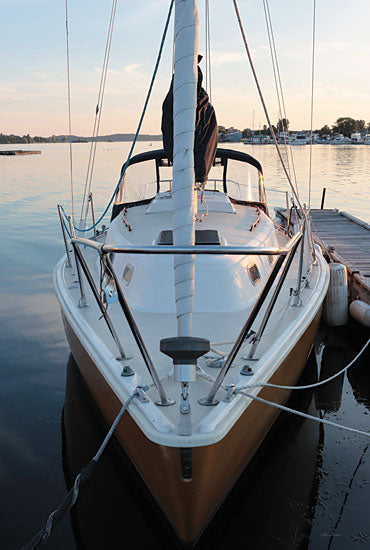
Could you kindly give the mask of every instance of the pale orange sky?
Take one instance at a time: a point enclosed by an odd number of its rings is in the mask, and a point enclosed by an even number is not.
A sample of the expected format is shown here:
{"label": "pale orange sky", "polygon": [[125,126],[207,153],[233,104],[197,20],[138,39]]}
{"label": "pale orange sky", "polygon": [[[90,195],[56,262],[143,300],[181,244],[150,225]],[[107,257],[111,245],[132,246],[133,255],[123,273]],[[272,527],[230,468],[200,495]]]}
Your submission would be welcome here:
{"label": "pale orange sky", "polygon": [[[65,40],[65,22],[64,3],[56,0],[1,0],[2,30],[0,34],[0,50],[3,55],[0,85],[0,132],[43,136],[68,133]],[[368,68],[370,49],[367,26],[370,19],[370,2],[366,0],[347,1],[343,0],[317,0],[316,52],[314,128],[333,124],[339,116],[350,116],[370,122],[370,78]],[[169,0],[141,0],[135,3],[118,2],[117,18],[107,81],[100,134],[134,132],[139,119],[152,73],[169,4]],[[240,36],[231,1],[213,0],[211,4],[212,98],[219,124],[244,128],[266,124]],[[269,0],[288,117],[292,129],[308,129],[310,125],[310,108],[313,0]],[[77,3],[70,0],[70,51],[72,106],[72,134],[91,135],[99,86],[99,79],[111,6],[111,0],[93,0]],[[277,123],[278,109],[270,57],[262,0],[239,0],[240,9],[253,58],[272,121]],[[152,98],[141,133],[160,133],[161,104],[171,79],[173,30],[171,26]],[[204,2],[199,2],[201,22],[200,37],[200,51],[204,54]]]}

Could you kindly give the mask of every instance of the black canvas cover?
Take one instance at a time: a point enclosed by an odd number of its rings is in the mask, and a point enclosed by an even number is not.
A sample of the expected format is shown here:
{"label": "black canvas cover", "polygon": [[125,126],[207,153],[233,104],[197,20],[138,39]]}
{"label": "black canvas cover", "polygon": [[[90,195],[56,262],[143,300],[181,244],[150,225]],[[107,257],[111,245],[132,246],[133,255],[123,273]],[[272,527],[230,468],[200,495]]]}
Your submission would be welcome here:
{"label": "black canvas cover", "polygon": [[[214,160],[217,148],[218,130],[215,111],[209,100],[208,94],[202,87],[203,74],[198,66],[197,102],[195,128],[194,150],[195,182],[205,183]],[[162,106],[162,123],[161,127],[162,131],[164,149],[171,163],[173,159],[173,77],[171,85]]]}

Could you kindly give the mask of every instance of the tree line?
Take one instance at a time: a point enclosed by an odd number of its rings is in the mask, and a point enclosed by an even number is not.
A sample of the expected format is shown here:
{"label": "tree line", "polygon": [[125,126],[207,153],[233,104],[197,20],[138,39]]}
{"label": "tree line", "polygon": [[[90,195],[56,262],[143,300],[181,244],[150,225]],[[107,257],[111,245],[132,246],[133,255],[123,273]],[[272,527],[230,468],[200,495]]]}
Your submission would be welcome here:
{"label": "tree line", "polygon": [[365,120],[361,119],[356,120],[350,117],[340,117],[331,128],[327,125],[325,125],[320,129],[315,131],[315,133],[319,133],[320,135],[327,134],[331,135],[337,133],[342,134],[346,137],[351,137],[351,134],[356,132],[363,133],[370,133],[370,123],[366,124]]}
{"label": "tree line", "polygon": [[[361,133],[370,133],[370,122],[366,123],[364,119],[354,119],[350,117],[339,117],[331,127],[325,125],[321,128],[313,131],[321,136],[326,134],[331,136],[335,134],[342,134],[346,137],[350,137],[352,133],[360,132]],[[285,131],[285,132],[289,131],[289,120],[284,118],[278,120],[277,125],[272,125],[272,128],[275,134]],[[254,131],[246,127],[242,132],[243,138],[249,137],[254,134],[267,135],[271,134],[270,130],[266,124],[263,128],[253,132]],[[219,131],[222,135],[227,133],[225,126],[219,126]]]}
{"label": "tree line", "polygon": [[[58,141],[55,135],[46,138],[39,136],[35,136],[33,137],[28,134],[21,136],[12,134],[6,135],[0,132],[0,144],[8,144],[31,143],[54,143]],[[66,141],[65,137],[63,141]]]}
{"label": "tree line", "polygon": [[[331,127],[325,125],[321,128],[313,132],[322,135],[333,135],[337,133],[342,134],[346,137],[350,137],[352,133],[358,132],[363,133],[370,133],[370,122],[366,123],[364,119],[354,119],[350,117],[339,117]],[[31,136],[29,134],[21,136],[12,134],[8,135],[0,133],[0,144],[36,143],[46,143],[67,142],[67,136],[57,136],[53,135],[49,137]],[[242,132],[243,139],[257,133],[261,135],[270,135],[270,130],[265,124],[263,128],[253,132],[250,128],[245,128]],[[272,128],[275,134],[285,131],[289,131],[289,119],[279,119],[276,126],[272,125]],[[227,129],[223,126],[219,126],[218,129],[220,134],[227,134]],[[77,136],[72,136],[73,140]]]}

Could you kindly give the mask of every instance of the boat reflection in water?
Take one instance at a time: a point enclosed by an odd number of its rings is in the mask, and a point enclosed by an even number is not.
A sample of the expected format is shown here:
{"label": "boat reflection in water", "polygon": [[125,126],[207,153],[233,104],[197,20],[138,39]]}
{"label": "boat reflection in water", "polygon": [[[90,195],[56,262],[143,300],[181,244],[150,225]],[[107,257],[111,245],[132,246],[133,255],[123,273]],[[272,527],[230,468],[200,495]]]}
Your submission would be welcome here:
{"label": "boat reflection in water", "polygon": [[[153,550],[162,548],[163,531],[168,531],[167,540],[171,541],[172,534],[157,508],[152,502],[147,490],[117,440],[112,437],[98,464],[91,480],[81,491],[78,499],[71,511],[71,520],[77,548],[88,550],[92,549],[113,548],[116,543],[126,548],[140,548],[149,542]],[[68,489],[72,486],[76,475],[91,459],[101,444],[108,430],[107,425],[86,386],[71,354],[67,366],[66,392],[62,420],[62,429],[63,469]]]}
{"label": "boat reflection in water", "polygon": [[[321,477],[320,471],[324,432],[322,425],[287,413],[282,413],[230,495],[202,536],[196,547],[200,549],[239,546],[241,533],[247,533],[245,540],[250,548],[293,549],[307,548]],[[129,548],[140,548],[149,543],[152,549],[161,548],[179,548],[180,543],[117,441],[111,441],[102,457],[90,483],[81,490],[81,494],[71,513],[73,528],[78,548],[86,549],[122,547]],[[88,391],[72,356],[68,363],[65,405],[63,415],[63,460],[65,476],[68,487],[72,485],[74,478],[93,456],[103,440],[108,428]],[[310,390],[295,392],[288,402],[288,406],[317,416],[314,392]],[[314,354],[312,354],[299,384],[311,383],[317,380],[317,368]],[[321,369],[327,369],[326,359],[328,355],[323,353],[321,359]],[[335,403],[340,399],[336,386]],[[327,406],[338,406],[328,401]]]}
{"label": "boat reflection in water", "polygon": [[[341,370],[351,359],[351,352],[344,340],[340,339],[336,332],[323,324],[317,334],[315,347],[316,359],[319,372],[319,380],[322,381],[331,377]],[[315,393],[316,405],[317,409],[325,413],[338,412],[342,403],[342,398],[344,378],[344,373],[331,381],[317,388]]]}
{"label": "boat reflection in water", "polygon": [[[368,348],[361,356],[357,362],[356,367],[348,370],[347,375],[353,391],[353,394],[358,404],[363,405],[370,412],[370,367],[369,369],[370,361],[370,348]],[[364,329],[362,337],[362,344],[364,345],[369,335]]]}

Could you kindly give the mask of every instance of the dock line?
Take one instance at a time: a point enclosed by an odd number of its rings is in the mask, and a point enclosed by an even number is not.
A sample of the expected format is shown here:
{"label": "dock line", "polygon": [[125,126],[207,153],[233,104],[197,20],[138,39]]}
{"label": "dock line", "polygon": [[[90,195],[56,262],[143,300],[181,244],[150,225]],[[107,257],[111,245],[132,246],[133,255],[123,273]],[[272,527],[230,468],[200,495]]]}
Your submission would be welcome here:
{"label": "dock line", "polygon": [[370,337],[368,340],[358,353],[352,360],[349,364],[335,374],[330,377],[319,382],[307,385],[299,386],[291,386],[277,385],[268,383],[264,383],[250,384],[243,386],[234,388],[237,390],[241,390],[248,389],[256,387],[269,387],[273,388],[294,390],[305,389],[312,389],[318,387],[327,383],[338,377],[349,369],[357,360],[362,354],[369,345],[370,343]]}
{"label": "dock line", "polygon": [[361,435],[363,435],[370,438],[370,432],[366,432],[358,429],[346,426],[321,418],[316,417],[308,414],[288,407],[277,403],[273,402],[267,400],[252,394],[250,394],[242,390],[235,390],[235,394],[241,394],[245,396],[265,404],[296,415],[311,420],[315,421],[322,424],[328,425],[347,431]]}
{"label": "dock line", "polygon": [[100,458],[113,434],[122,416],[134,398],[139,394],[141,390],[146,390],[146,387],[143,388],[138,386],[125,402],[120,410],[107,434],[97,452],[87,465],[81,471],[76,477],[73,486],[65,496],[57,509],[50,514],[44,527],[33,537],[31,541],[19,550],[36,550],[40,545],[45,543],[49,538],[52,531],[62,518],[72,507],[78,499],[80,488],[87,484],[90,480],[93,474],[98,461]]}

